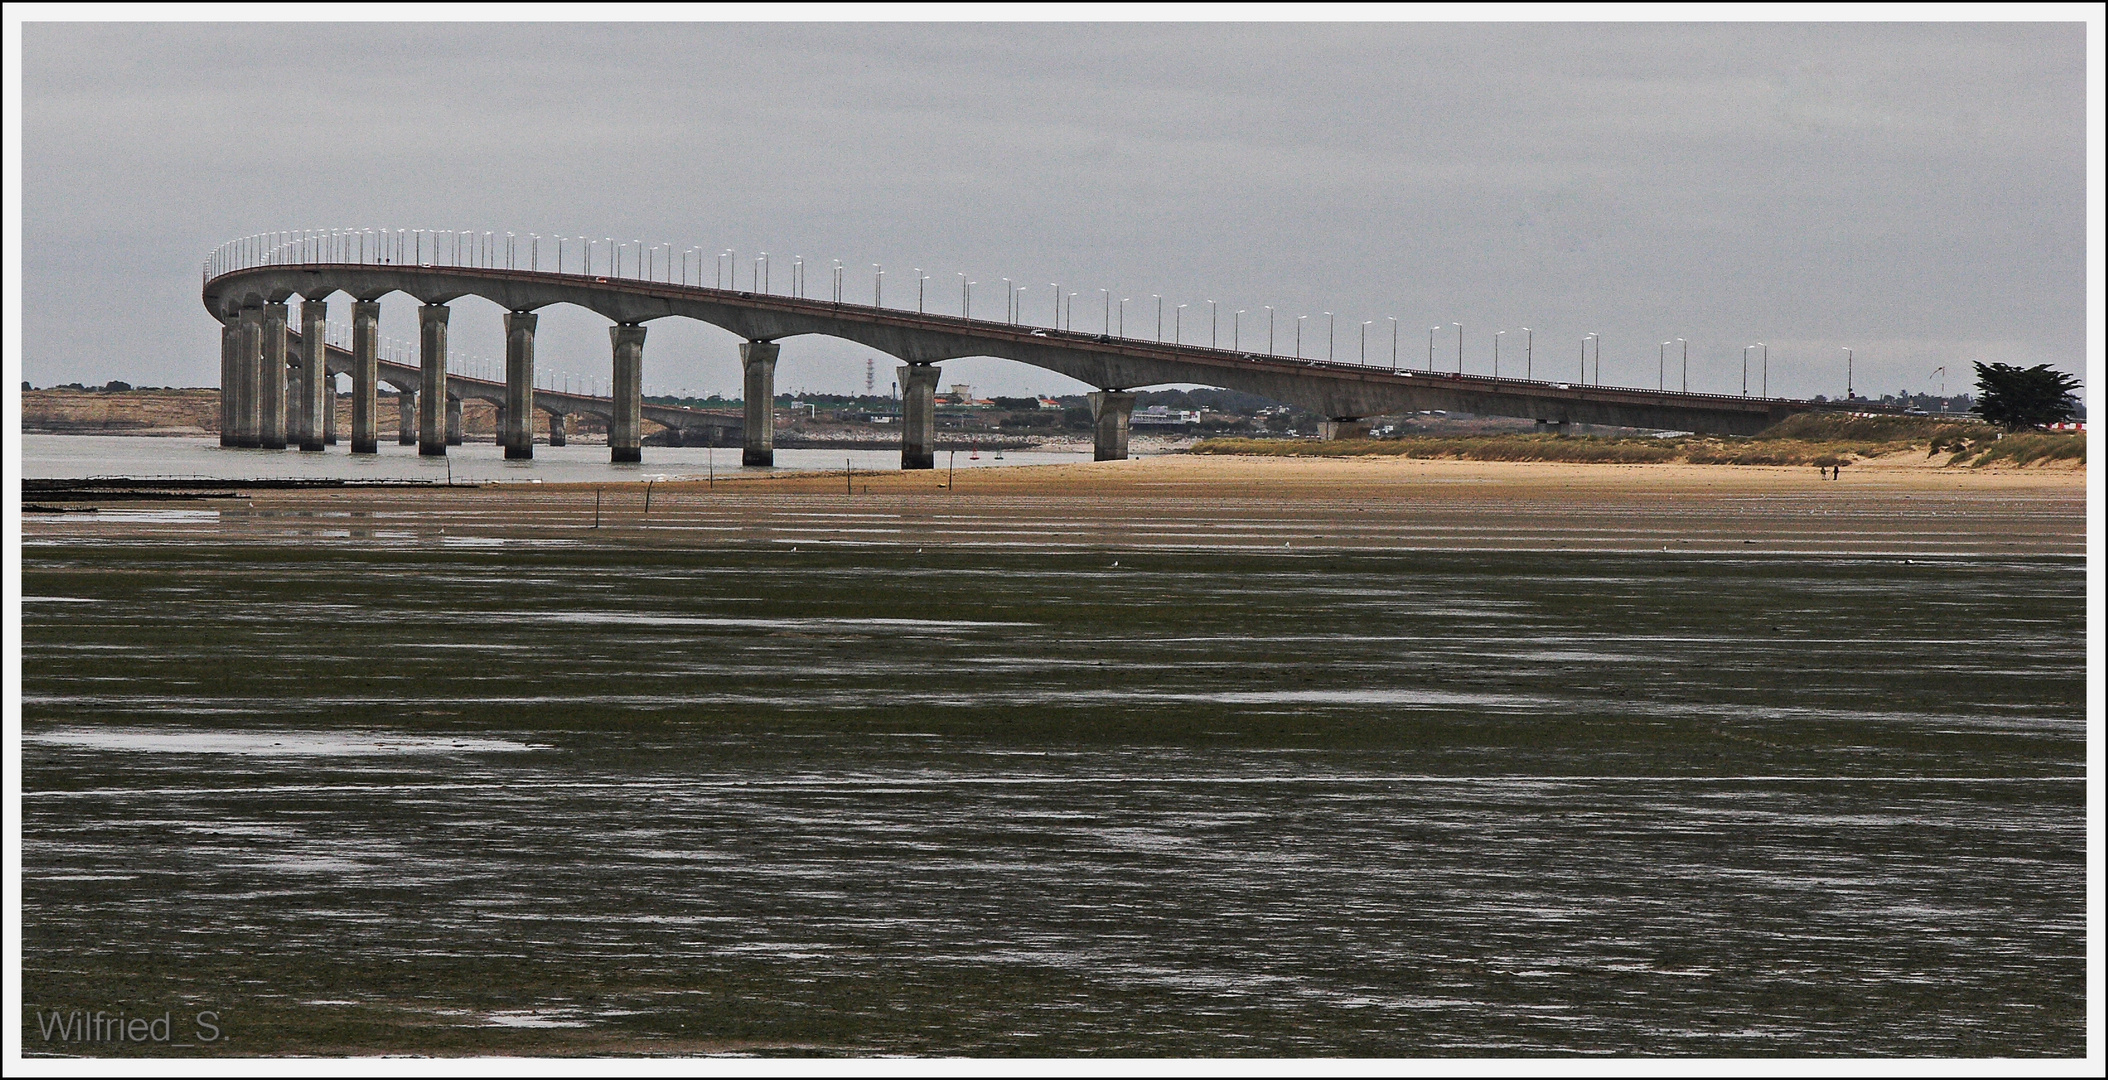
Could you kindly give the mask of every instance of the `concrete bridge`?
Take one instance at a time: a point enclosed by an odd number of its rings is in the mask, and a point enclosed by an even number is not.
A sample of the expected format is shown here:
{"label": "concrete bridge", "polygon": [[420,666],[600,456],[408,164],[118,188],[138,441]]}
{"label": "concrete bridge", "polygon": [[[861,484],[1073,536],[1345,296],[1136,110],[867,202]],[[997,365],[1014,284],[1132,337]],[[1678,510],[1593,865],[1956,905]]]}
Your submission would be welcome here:
{"label": "concrete bridge", "polygon": [[[591,240],[555,250],[555,268],[545,268],[539,237],[530,253],[507,236],[406,232],[343,231],[276,234],[229,243],[207,258],[203,273],[203,305],[223,325],[223,440],[230,445],[322,449],[333,409],[323,407],[326,380],[288,379],[288,371],[347,370],[353,379],[352,452],[376,452],[375,385],[383,379],[410,393],[420,454],[445,454],[449,401],[465,396],[497,399],[504,415],[499,440],[509,458],[532,457],[532,413],[606,415],[612,460],[641,461],[642,357],[647,321],[694,318],[736,333],[745,374],[744,463],[773,464],[774,371],[783,339],[816,333],[854,341],[902,360],[902,468],[932,467],[938,361],[969,356],[1001,357],[1054,371],[1101,388],[1090,395],[1098,460],[1125,458],[1135,388],[1182,383],[1224,387],[1296,405],[1325,417],[1328,438],[1366,434],[1366,418],[1431,410],[1530,418],[1553,430],[1575,423],[1752,435],[1796,413],[1827,407],[1810,401],[1680,393],[1372,367],[1075,331],[809,298],[799,281],[789,294],[702,285],[700,256],[691,285],[685,256],[677,278],[671,248],[608,244],[597,261]],[[612,395],[604,399],[539,391],[533,386],[536,311],[559,303],[585,308],[610,320]],[[506,380],[501,384],[445,374],[450,301],[473,294],[505,308]],[[378,359],[379,299],[395,291],[420,300],[419,365],[381,365]],[[340,291],[353,299],[352,347],[338,359],[324,340],[328,299]],[[693,409],[654,419],[684,432],[721,432],[727,425]],[[301,296],[300,332],[290,331],[288,300]],[[445,395],[418,392],[442,384]]]}

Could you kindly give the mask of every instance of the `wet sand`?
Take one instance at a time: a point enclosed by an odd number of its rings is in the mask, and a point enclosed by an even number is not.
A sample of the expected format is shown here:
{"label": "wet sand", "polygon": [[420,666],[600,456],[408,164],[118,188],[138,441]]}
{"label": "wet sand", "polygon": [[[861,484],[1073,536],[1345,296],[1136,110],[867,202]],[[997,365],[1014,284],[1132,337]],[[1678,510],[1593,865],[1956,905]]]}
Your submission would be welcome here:
{"label": "wet sand", "polygon": [[[248,491],[240,498],[103,504],[96,514],[32,515],[23,521],[23,1046],[37,1055],[537,1054],[1514,1056],[1528,1054],[2072,1056],[2085,1045],[2085,752],[2082,474],[1861,466],[1830,482],[1807,469],[1167,457],[1091,465],[907,474],[750,474],[710,483]],[[224,1040],[82,1046],[43,1037],[34,1017],[92,1009],[216,1016]]]}
{"label": "wet sand", "polygon": [[634,484],[507,484],[470,488],[244,492],[245,498],[148,507],[107,504],[100,513],[28,517],[24,540],[97,537],[265,542],[492,542],[555,540],[627,545],[745,544],[1217,549],[1279,548],[1725,551],[1818,554],[2081,554],[2085,543],[2085,472],[2078,470],[1944,469],[1907,454],[1845,468],[1842,479],[1822,480],[1814,468],[1169,456],[1077,465],[906,473],[741,472],[716,479]]}

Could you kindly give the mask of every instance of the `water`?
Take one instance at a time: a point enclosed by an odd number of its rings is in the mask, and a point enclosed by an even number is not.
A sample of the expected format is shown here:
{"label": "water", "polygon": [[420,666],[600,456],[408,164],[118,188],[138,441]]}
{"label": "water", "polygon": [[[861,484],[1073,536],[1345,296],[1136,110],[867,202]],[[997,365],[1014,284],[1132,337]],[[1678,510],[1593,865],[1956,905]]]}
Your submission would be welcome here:
{"label": "water", "polygon": [[[600,482],[695,478],[740,472],[740,448],[644,447],[642,464],[611,464],[606,445],[536,446],[533,461],[506,461],[499,446],[484,441],[451,447],[446,458],[420,457],[414,448],[383,442],[377,455],[350,455],[345,444],[320,452],[222,449],[216,439],[49,435],[22,435],[25,478],[57,479],[99,476],[156,477],[184,476],[223,479],[325,478],[355,480],[414,480],[470,482]],[[846,462],[856,471],[898,471],[899,450],[776,449],[776,470],[841,470]],[[1001,460],[984,448],[976,459],[972,451],[938,452],[938,469],[1085,462],[1093,460],[1091,451],[1004,451]]]}
{"label": "water", "polygon": [[774,546],[505,548],[109,542],[24,549],[23,980],[25,1007],[217,1013],[226,1038],[146,1053],[539,1053],[2080,1055],[2084,1050],[2084,624],[2080,560],[1387,553],[844,549],[791,553]]}

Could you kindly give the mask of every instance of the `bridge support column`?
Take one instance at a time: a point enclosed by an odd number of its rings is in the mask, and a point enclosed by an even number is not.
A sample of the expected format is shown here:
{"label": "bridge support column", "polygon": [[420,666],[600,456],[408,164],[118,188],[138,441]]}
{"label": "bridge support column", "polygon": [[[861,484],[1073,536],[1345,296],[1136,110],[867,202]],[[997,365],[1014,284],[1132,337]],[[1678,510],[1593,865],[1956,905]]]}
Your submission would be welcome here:
{"label": "bridge support column", "polygon": [[773,427],[774,370],[781,346],[771,341],[749,341],[739,346],[744,372],[744,429],[742,466],[773,466]]}
{"label": "bridge support column", "polygon": [[641,463],[641,353],[647,330],[642,325],[624,323],[609,328],[613,357],[612,386],[612,415],[609,427],[610,460],[614,463]]}
{"label": "bridge support column", "polygon": [[552,447],[562,447],[566,445],[566,413],[551,411],[548,414],[548,444]]}
{"label": "bridge support column", "polygon": [[462,406],[462,399],[450,393],[445,398],[446,426],[445,446],[463,446]]}
{"label": "bridge support column", "polygon": [[338,444],[338,405],[337,384],[335,374],[328,372],[325,353],[323,372],[323,442],[325,446],[333,446]]}
{"label": "bridge support column", "polygon": [[256,448],[261,446],[260,434],[262,426],[260,402],[263,373],[263,312],[261,305],[242,309],[239,316],[238,366],[236,388],[236,419],[237,447]]}
{"label": "bridge support column", "polygon": [[1336,418],[1320,423],[1321,438],[1328,441],[1342,440],[1368,439],[1370,431],[1370,424],[1362,418]]}
{"label": "bridge support column", "polygon": [[325,300],[304,298],[301,310],[302,333],[301,346],[301,396],[299,444],[301,450],[318,452],[324,449],[327,421],[324,410],[334,411],[333,378],[327,375],[326,337],[327,304]]}
{"label": "bridge support column", "polygon": [[420,307],[420,362],[421,374],[418,433],[419,455],[424,456],[444,456],[448,443],[445,423],[447,418],[446,369],[447,329],[450,310],[445,304],[425,304]]}
{"label": "bridge support column", "polygon": [[302,447],[306,439],[306,396],[305,339],[298,347],[288,344],[289,367],[287,377],[286,413],[285,428],[288,447]]}
{"label": "bridge support column", "polygon": [[418,428],[421,411],[417,391],[398,388],[399,431],[398,436],[399,446],[419,445]]}
{"label": "bridge support column", "polygon": [[1539,418],[1536,422],[1536,430],[1538,434],[1552,433],[1564,438],[1568,433],[1568,422],[1563,420],[1559,421],[1552,421]]}
{"label": "bridge support column", "polygon": [[534,345],[538,316],[531,312],[515,311],[505,315],[506,347],[506,401],[499,411],[500,421],[497,440],[504,448],[506,459],[529,459],[533,458],[532,421],[534,405]]}
{"label": "bridge support column", "polygon": [[911,364],[897,367],[902,396],[901,463],[902,470],[932,469],[934,465],[935,388],[940,380],[941,369],[935,365]]}
{"label": "bridge support column", "polygon": [[237,445],[235,432],[237,415],[236,402],[239,373],[239,351],[241,336],[237,319],[226,319],[222,326],[222,350],[220,414],[220,446],[233,447]]}
{"label": "bridge support column", "polygon": [[1136,393],[1116,390],[1104,390],[1087,395],[1094,419],[1094,461],[1123,460],[1127,459],[1131,415],[1136,399]]}
{"label": "bridge support column", "polygon": [[288,305],[280,302],[265,304],[262,311],[262,365],[260,371],[258,404],[259,420],[259,444],[262,448],[283,450],[287,447],[287,387]]}
{"label": "bridge support column", "polygon": [[351,454],[376,454],[378,442],[377,386],[378,325],[380,305],[377,301],[360,300],[353,304],[352,335],[352,382]]}
{"label": "bridge support column", "polygon": [[260,420],[259,401],[262,372],[261,352],[263,339],[261,307],[247,307],[242,309],[238,317],[239,336],[235,390],[236,426],[236,447],[255,448],[260,446]]}

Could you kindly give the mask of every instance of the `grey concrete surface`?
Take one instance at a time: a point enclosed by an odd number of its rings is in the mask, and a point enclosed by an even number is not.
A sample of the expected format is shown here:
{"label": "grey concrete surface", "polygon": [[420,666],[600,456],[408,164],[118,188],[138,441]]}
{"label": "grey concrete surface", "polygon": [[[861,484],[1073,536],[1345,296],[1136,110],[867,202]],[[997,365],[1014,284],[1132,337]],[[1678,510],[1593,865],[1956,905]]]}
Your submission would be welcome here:
{"label": "grey concrete surface", "polygon": [[896,369],[902,397],[901,464],[902,470],[934,468],[935,390],[941,377],[941,369],[934,365],[902,365]]}
{"label": "grey concrete surface", "polygon": [[266,449],[285,449],[287,445],[286,422],[287,387],[288,307],[283,301],[263,304],[261,326],[262,348],[258,387],[259,446]]}
{"label": "grey concrete surface", "polygon": [[427,302],[419,308],[420,326],[420,367],[423,393],[419,412],[418,435],[419,454],[425,456],[444,455],[447,442],[445,425],[447,406],[445,393],[447,336],[450,308],[442,302]]}
{"label": "grey concrete surface", "polygon": [[751,340],[739,346],[744,375],[744,425],[742,463],[749,466],[773,466],[774,392],[774,371],[781,348],[773,341]]}
{"label": "grey concrete surface", "polygon": [[378,452],[378,419],[377,410],[379,301],[361,301],[353,304],[352,338],[353,344],[350,368],[352,379],[352,454],[374,454]]}
{"label": "grey concrete surface", "polygon": [[1129,391],[1107,390],[1087,394],[1093,417],[1094,461],[1125,460],[1128,456],[1131,416],[1137,395]]}
{"label": "grey concrete surface", "polygon": [[502,406],[498,437],[508,459],[532,459],[533,442],[535,335],[539,317],[530,312],[509,312],[504,316],[506,340],[506,396]]}

